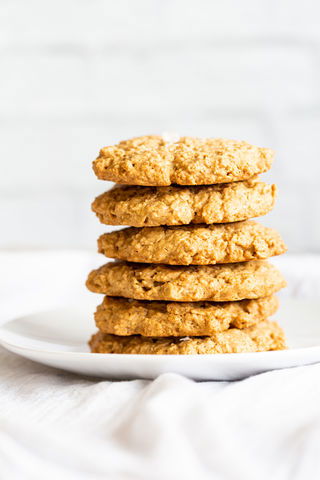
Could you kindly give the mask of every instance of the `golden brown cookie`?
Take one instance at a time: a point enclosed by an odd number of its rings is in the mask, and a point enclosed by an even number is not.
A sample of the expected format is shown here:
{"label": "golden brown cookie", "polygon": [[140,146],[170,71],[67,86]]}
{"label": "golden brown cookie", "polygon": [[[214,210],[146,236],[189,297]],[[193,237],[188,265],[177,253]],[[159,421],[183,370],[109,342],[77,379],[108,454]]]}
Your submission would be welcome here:
{"label": "golden brown cookie", "polygon": [[98,306],[95,315],[96,326],[101,332],[111,334],[123,336],[134,335],[141,335],[146,337],[197,336],[209,336],[223,331],[232,327],[240,329],[247,328],[264,320],[275,313],[278,307],[278,301],[275,295],[254,300],[243,300],[235,302],[192,302],[188,303],[180,302],[163,302],[134,300],[117,297],[105,297],[102,304]]}
{"label": "golden brown cookie", "polygon": [[267,171],[272,165],[274,154],[272,150],[251,145],[248,142],[213,138],[180,137],[171,141],[163,136],[155,135],[148,135],[123,141],[116,145],[102,148],[99,156],[93,163],[93,169],[98,178],[124,184],[151,186],[167,186],[172,184],[187,185],[195,185],[212,184],[232,182],[247,179],[257,174]]}
{"label": "golden brown cookie", "polygon": [[245,221],[226,224],[175,226],[168,226],[137,228],[133,227],[104,234],[98,240],[98,251],[108,257],[132,262],[153,263],[161,263],[175,265],[206,265],[211,264],[241,262],[256,259],[264,259],[286,252],[286,247],[279,233],[254,221]]}
{"label": "golden brown cookie", "polygon": [[99,332],[93,335],[89,343],[92,352],[97,353],[142,354],[206,354],[258,352],[274,350],[281,350],[286,348],[284,332],[276,322],[264,321],[256,325],[242,330],[232,328],[223,332],[207,337],[182,337],[160,338],[149,338],[138,336],[131,336],[125,337],[106,334]]}
{"label": "golden brown cookie", "polygon": [[111,262],[90,273],[86,284],[89,290],[111,296],[117,296],[141,300],[190,301],[233,301],[245,299],[253,299],[270,295],[284,287],[286,283],[281,274],[275,267],[266,261],[260,260],[253,260],[248,262],[230,264],[197,266],[178,266],[143,264],[120,262]]}
{"label": "golden brown cookie", "polygon": [[113,225],[128,225],[137,227],[150,226],[224,223],[239,221],[266,214],[273,208],[276,196],[276,186],[267,184],[254,179],[249,181],[209,186],[187,187],[180,186],[160,187],[117,186],[97,197],[92,204],[92,209],[102,223]]}

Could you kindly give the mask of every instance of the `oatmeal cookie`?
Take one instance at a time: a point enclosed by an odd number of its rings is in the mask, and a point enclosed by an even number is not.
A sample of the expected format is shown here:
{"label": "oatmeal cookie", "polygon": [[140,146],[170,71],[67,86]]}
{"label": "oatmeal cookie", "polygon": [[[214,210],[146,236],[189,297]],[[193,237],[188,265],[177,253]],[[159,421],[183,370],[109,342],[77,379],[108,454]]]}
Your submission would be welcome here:
{"label": "oatmeal cookie", "polygon": [[254,299],[270,295],[284,287],[286,283],[281,274],[273,265],[263,260],[253,260],[248,262],[217,265],[193,266],[178,266],[128,263],[119,261],[108,263],[90,273],[86,284],[88,289],[96,293],[102,293],[109,296],[116,296],[141,300],[157,300],[186,302],[203,301],[233,301],[245,299]]}
{"label": "oatmeal cookie", "polygon": [[255,175],[269,170],[273,162],[274,154],[271,149],[257,147],[246,142],[216,138],[183,137],[172,139],[157,135],[149,135],[122,141],[116,145],[102,148],[98,157],[93,163],[94,172],[99,179],[112,181],[123,184],[150,186],[167,186],[172,184],[187,185],[197,185],[225,183],[248,179]]}
{"label": "oatmeal cookie", "polygon": [[107,334],[100,332],[93,335],[89,343],[92,352],[97,353],[134,354],[177,354],[181,355],[196,354],[242,353],[267,351],[274,350],[281,350],[286,348],[284,333],[282,329],[277,323],[269,321],[263,321],[256,325],[242,330],[233,328],[211,336],[205,337],[182,337],[160,338],[149,338],[138,336],[130,336],[126,337]]}
{"label": "oatmeal cookie", "polygon": [[206,224],[234,222],[264,215],[273,209],[276,196],[276,186],[267,184],[256,179],[248,180],[248,181],[209,186],[187,187],[180,186],[158,187],[117,186],[97,197],[92,204],[92,209],[102,223],[112,225],[127,225],[136,227],[170,225]]}
{"label": "oatmeal cookie", "polygon": [[95,315],[96,326],[101,332],[111,334],[123,336],[134,335],[141,335],[146,337],[197,336],[207,336],[233,328],[243,329],[254,325],[266,319],[275,313],[278,308],[278,301],[275,295],[252,300],[244,300],[232,302],[163,302],[134,300],[117,297],[105,297],[102,304],[98,306]]}
{"label": "oatmeal cookie", "polygon": [[108,257],[132,262],[153,263],[161,263],[173,265],[203,265],[221,263],[230,263],[248,261],[254,259],[264,259],[286,252],[286,247],[279,233],[254,221],[244,221],[226,224],[175,226],[165,226],[137,228],[133,227],[104,234],[98,240],[98,251]]}

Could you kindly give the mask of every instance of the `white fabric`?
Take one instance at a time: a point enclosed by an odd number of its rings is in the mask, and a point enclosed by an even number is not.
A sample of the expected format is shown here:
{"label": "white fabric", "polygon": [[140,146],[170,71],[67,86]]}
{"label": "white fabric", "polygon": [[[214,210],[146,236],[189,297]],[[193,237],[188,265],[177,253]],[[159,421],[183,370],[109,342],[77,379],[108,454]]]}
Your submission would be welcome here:
{"label": "white fabric", "polygon": [[[197,383],[175,374],[162,375],[152,382],[144,380],[116,382],[81,377],[33,363],[0,349],[0,478],[5,480],[64,479],[170,479],[276,480],[281,479],[300,480],[320,478],[320,364],[316,365],[267,373],[236,382],[215,382]],[[0,278],[1,320],[20,314],[76,300],[81,295],[88,295],[82,285],[88,270],[102,261],[99,257],[84,252],[0,253],[1,274]],[[320,294],[320,258],[311,256],[293,257],[287,256],[276,260],[291,283],[286,294],[302,296]]]}

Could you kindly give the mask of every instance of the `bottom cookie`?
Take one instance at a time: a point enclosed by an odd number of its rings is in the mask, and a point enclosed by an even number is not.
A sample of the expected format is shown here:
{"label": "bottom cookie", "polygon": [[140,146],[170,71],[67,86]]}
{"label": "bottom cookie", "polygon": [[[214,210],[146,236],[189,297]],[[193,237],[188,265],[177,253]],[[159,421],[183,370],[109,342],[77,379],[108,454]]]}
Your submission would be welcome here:
{"label": "bottom cookie", "polygon": [[98,332],[90,339],[89,343],[92,353],[99,353],[138,354],[206,354],[258,352],[285,349],[285,337],[282,329],[276,322],[264,321],[256,325],[242,330],[232,328],[209,337],[186,337],[150,338],[138,336],[130,336],[124,337]]}

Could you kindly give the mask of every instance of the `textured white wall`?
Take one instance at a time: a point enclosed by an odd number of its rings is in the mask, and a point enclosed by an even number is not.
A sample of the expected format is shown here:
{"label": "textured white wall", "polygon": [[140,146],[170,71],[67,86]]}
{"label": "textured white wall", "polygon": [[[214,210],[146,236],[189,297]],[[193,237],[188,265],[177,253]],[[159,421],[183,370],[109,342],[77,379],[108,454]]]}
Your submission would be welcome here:
{"label": "textured white wall", "polygon": [[100,147],[135,135],[171,131],[186,135],[219,136],[241,139],[277,149],[277,160],[272,172],[263,178],[279,183],[280,193],[276,210],[264,221],[282,232],[292,251],[320,251],[320,102],[319,91],[320,69],[320,3],[316,0],[223,0],[28,0],[0,0],[0,48],[1,64],[0,87],[0,158],[1,164],[0,247],[94,247],[97,234],[105,230],[90,212],[90,201],[107,186],[96,180],[90,166]]}

